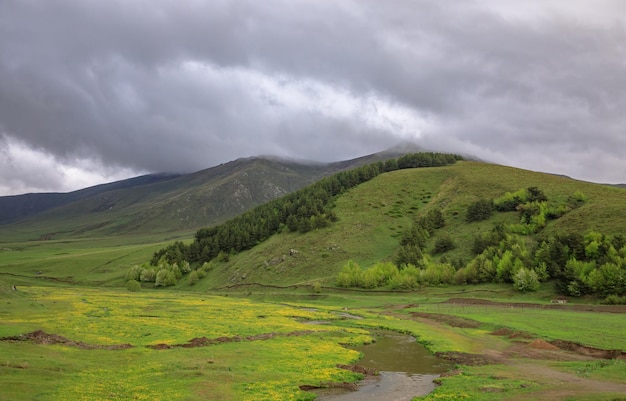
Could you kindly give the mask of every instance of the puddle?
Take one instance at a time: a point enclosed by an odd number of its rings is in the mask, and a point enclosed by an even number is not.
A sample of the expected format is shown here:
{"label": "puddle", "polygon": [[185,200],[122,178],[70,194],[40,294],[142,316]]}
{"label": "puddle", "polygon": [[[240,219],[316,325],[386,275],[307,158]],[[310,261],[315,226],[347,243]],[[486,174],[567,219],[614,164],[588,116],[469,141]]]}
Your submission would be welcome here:
{"label": "puddle", "polygon": [[359,383],[356,391],[349,391],[342,389],[323,389],[314,391],[318,394],[317,400],[328,401],[368,401],[373,400],[410,401],[413,397],[426,395],[434,390],[435,386],[433,380],[452,368],[450,362],[436,357],[427,350],[412,337],[392,332],[375,332],[376,343],[355,348],[365,356],[355,364],[363,367],[376,369],[380,372],[379,376],[369,377]]}
{"label": "puddle", "polygon": [[363,319],[363,317],[355,315],[350,314],[345,312],[341,312],[339,313],[335,313],[339,316],[344,319],[352,319],[359,320]]}
{"label": "puddle", "polygon": [[376,339],[375,343],[354,348],[358,351],[363,353],[364,357],[355,363],[361,366],[376,369],[381,372],[385,371],[392,372],[402,372],[412,374],[439,374],[447,371],[451,369],[452,365],[447,361],[437,357],[431,353],[422,345],[417,342],[414,337],[393,332],[375,332],[373,334]]}

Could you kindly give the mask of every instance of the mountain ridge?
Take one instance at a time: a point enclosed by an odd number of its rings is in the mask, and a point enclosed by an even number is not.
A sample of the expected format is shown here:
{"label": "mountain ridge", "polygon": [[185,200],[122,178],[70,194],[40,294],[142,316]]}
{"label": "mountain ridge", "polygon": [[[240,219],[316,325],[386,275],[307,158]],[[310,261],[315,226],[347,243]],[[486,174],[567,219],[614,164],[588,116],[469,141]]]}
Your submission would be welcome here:
{"label": "mountain ridge", "polygon": [[0,197],[0,227],[29,233],[29,239],[42,239],[136,233],[141,232],[191,231],[198,228],[220,223],[248,209],[301,188],[329,175],[376,161],[383,161],[407,153],[415,148],[409,147],[406,152],[395,148],[349,160],[327,163],[301,161],[269,156],[258,156],[241,158],[189,174],[174,174],[166,173],[150,174],[64,193],[37,193]]}

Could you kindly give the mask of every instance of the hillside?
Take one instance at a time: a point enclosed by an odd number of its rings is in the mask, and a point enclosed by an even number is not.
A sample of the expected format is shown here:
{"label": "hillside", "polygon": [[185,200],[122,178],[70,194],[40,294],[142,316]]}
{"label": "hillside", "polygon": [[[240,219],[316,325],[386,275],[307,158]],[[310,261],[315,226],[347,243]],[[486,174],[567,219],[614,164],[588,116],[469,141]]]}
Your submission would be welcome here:
{"label": "hillside", "polygon": [[353,189],[336,199],[334,210],[339,220],[325,228],[303,234],[284,231],[252,249],[213,263],[205,278],[198,283],[200,289],[254,283],[278,285],[309,284],[319,281],[327,285],[334,285],[338,273],[348,260],[353,260],[363,269],[382,261],[391,261],[399,251],[402,236],[415,220],[435,209],[442,210],[446,225],[429,238],[425,248],[430,251],[439,238],[450,237],[456,246],[444,254],[427,255],[434,263],[440,260],[468,262],[475,256],[471,249],[475,238],[485,232],[490,232],[497,223],[516,224],[520,218],[518,212],[495,213],[485,221],[468,223],[466,217],[468,206],[480,199],[497,198],[521,188],[537,187],[544,191],[549,199],[561,200],[578,191],[583,192],[587,199],[584,204],[555,220],[549,221],[544,229],[537,233],[525,237],[530,244],[550,235],[584,234],[592,230],[611,235],[617,235],[626,231],[626,218],[623,211],[626,200],[626,190],[550,175],[484,163],[465,161],[451,166],[402,170],[383,174]]}
{"label": "hillside", "polygon": [[4,241],[93,237],[116,235],[153,235],[159,233],[189,233],[198,228],[218,224],[255,206],[292,192],[316,181],[325,176],[376,161],[389,159],[404,153],[409,149],[393,149],[350,160],[333,163],[319,163],[295,161],[269,157],[256,157],[240,159],[191,174],[177,175],[149,175],[84,189],[69,193],[34,194],[0,197],[0,242]]}
{"label": "hillside", "polygon": [[[401,170],[382,174],[336,197],[332,210],[338,219],[327,226],[304,233],[284,229],[251,249],[237,254],[224,255],[212,261],[206,275],[193,287],[189,287],[185,277],[177,283],[177,288],[207,290],[235,285],[258,283],[273,285],[313,284],[336,286],[337,275],[349,260],[354,260],[363,270],[383,261],[393,261],[399,251],[402,238],[415,222],[433,210],[440,210],[445,220],[444,227],[436,230],[423,247],[425,255],[433,264],[443,260],[458,266],[469,263],[475,255],[472,249],[476,239],[499,223],[511,225],[520,222],[519,212],[496,212],[483,222],[466,222],[468,206],[480,199],[495,199],[507,193],[530,187],[539,187],[550,200],[558,203],[580,190],[586,198],[586,202],[557,219],[549,220],[542,231],[523,237],[531,252],[540,240],[556,235],[578,234],[582,236],[591,230],[611,236],[626,232],[626,218],[623,210],[626,203],[626,190],[557,176],[478,162],[462,161],[450,166]],[[155,251],[169,244],[164,228],[155,228],[155,234],[76,238],[55,238],[45,241],[29,241],[41,234],[43,228],[33,223],[32,230],[20,232],[27,240],[22,240],[9,230],[3,230],[3,242],[0,254],[3,263],[0,272],[6,279],[15,282],[80,282],[86,285],[124,286],[124,277],[131,267],[148,262]],[[449,236],[455,247],[442,253],[431,253],[437,241]],[[68,222],[56,221],[57,227],[77,225],[82,222],[77,218]],[[185,234],[182,238],[190,244],[192,232]],[[161,221],[151,221],[157,227]]]}

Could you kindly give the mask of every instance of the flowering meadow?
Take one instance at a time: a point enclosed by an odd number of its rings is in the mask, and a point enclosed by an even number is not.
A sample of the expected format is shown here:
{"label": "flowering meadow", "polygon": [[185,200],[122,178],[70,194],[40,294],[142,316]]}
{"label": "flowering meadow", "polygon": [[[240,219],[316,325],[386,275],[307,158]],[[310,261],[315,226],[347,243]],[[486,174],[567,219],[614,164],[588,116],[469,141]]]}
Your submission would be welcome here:
{"label": "flowering meadow", "polygon": [[[5,302],[0,327],[0,371],[0,386],[5,397],[14,400],[182,400],[205,399],[272,400],[304,400],[314,398],[314,394],[299,390],[300,385],[318,385],[329,382],[355,381],[356,373],[337,368],[336,364],[348,364],[359,359],[359,353],[340,344],[357,344],[370,341],[369,333],[362,329],[332,324],[341,320],[339,311],[330,307],[307,308],[302,306],[268,303],[218,296],[164,292],[129,293],[125,291],[62,287],[30,287],[21,289],[20,295]],[[23,340],[20,335],[43,330],[37,340]],[[321,320],[327,323],[320,325],[306,323]]]}

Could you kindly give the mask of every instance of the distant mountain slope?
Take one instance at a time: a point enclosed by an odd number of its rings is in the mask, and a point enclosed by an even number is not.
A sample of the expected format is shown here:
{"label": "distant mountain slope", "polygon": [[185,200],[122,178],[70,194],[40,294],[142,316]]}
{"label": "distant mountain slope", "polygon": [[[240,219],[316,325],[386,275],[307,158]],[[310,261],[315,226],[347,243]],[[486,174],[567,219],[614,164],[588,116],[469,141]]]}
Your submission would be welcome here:
{"label": "distant mountain slope", "polygon": [[132,178],[116,182],[99,185],[67,193],[31,193],[19,195],[0,197],[0,225],[26,218],[43,212],[84,198],[119,189],[130,189],[139,186],[168,180],[179,176],[172,174],[152,174]]}
{"label": "distant mountain slope", "polygon": [[361,166],[372,162],[396,157],[414,149],[407,147],[407,151],[398,148],[346,161],[331,163],[303,162],[270,157],[253,157],[240,159],[194,173],[182,175],[149,175],[93,187],[69,193],[33,194],[5,197],[0,197],[0,233],[10,229],[17,237],[10,240],[44,239],[126,234],[150,234],[192,230],[222,222],[239,214],[248,209],[301,188],[335,172]]}

